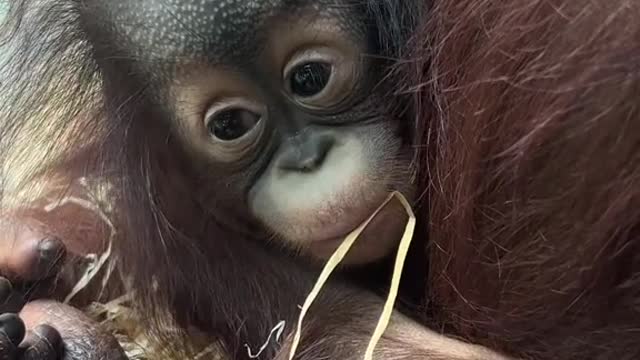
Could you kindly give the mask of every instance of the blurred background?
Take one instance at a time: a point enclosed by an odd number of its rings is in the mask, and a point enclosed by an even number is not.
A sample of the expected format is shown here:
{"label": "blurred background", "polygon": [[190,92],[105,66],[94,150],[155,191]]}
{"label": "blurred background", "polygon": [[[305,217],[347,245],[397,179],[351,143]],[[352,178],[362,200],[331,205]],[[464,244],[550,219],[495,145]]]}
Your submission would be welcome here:
{"label": "blurred background", "polygon": [[[7,5],[9,0],[0,0],[0,24],[4,19],[5,14],[6,16]],[[3,50],[2,52],[2,47],[0,43],[0,63],[4,58],[5,54]]]}
{"label": "blurred background", "polygon": [[0,22],[3,20],[6,12],[7,6],[9,0],[0,0]]}

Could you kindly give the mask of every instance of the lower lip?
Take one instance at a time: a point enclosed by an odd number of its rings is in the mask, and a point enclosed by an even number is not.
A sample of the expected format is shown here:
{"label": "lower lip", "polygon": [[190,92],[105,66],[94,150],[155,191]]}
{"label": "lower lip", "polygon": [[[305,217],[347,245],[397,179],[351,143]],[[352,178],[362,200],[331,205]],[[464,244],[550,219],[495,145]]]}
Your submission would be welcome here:
{"label": "lower lip", "polygon": [[343,234],[345,235],[327,237],[311,239],[309,242],[309,244],[317,249],[333,250],[342,244],[349,235],[354,231],[355,227],[354,228]]}
{"label": "lower lip", "polygon": [[322,239],[318,239],[310,242],[308,245],[313,254],[320,257],[327,258],[331,256],[343,242],[344,238],[326,238]]}
{"label": "lower lip", "polygon": [[313,232],[315,236],[312,238],[308,238],[307,241],[314,243],[331,243],[343,240],[349,234],[360,224],[338,223],[337,226],[331,227],[327,227]]}
{"label": "lower lip", "polygon": [[[339,224],[342,226],[337,226],[336,229],[326,229],[327,231],[322,231],[325,233],[329,233],[329,235],[325,237],[319,237],[311,239],[308,239],[309,242],[315,244],[332,244],[339,243],[345,240],[347,236],[357,229],[367,218],[367,215],[362,218],[358,218],[358,221],[350,224]],[[373,222],[369,224],[368,228],[372,226],[376,221],[371,221]],[[377,217],[381,217],[383,212],[379,213]]]}
{"label": "lower lip", "polygon": [[[350,221],[338,223],[336,227],[328,227],[316,232],[313,232],[320,237],[308,238],[307,241],[316,246],[334,246],[343,242],[349,234],[350,234],[362,224],[370,215],[375,209],[375,207],[373,207],[367,211],[361,211],[358,217],[355,213],[350,214],[355,216],[350,216],[348,217]],[[382,218],[385,218],[391,208],[387,206],[379,212],[367,227],[369,229],[376,226]]]}

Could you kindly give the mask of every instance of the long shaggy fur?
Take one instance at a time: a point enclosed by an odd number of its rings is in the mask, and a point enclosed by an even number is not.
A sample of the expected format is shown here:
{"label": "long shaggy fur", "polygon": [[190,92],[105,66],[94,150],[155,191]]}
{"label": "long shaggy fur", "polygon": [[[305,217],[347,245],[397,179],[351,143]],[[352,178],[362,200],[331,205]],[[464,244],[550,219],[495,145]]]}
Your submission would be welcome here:
{"label": "long shaggy fur", "polygon": [[409,81],[414,80],[420,120],[428,124],[422,137],[425,150],[421,179],[428,190],[430,233],[430,294],[437,320],[463,337],[531,359],[637,359],[640,352],[640,109],[640,3],[632,0],[438,0],[418,36],[422,42],[417,67],[409,70]]}

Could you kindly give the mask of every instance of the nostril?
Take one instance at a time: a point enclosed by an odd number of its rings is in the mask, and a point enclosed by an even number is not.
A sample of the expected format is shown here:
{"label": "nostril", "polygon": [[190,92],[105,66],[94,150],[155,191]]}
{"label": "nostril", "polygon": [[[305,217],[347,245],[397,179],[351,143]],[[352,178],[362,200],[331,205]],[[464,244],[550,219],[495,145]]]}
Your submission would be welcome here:
{"label": "nostril", "polygon": [[328,138],[323,139],[319,139],[316,143],[311,145],[311,146],[315,147],[307,154],[301,160],[301,167],[304,172],[313,171],[321,166],[324,162],[329,152],[333,145],[333,140]]}
{"label": "nostril", "polygon": [[284,153],[279,163],[279,167],[284,170],[302,172],[312,172],[321,167],[335,142],[333,138],[328,136],[319,136],[310,138],[306,141],[293,146]]}

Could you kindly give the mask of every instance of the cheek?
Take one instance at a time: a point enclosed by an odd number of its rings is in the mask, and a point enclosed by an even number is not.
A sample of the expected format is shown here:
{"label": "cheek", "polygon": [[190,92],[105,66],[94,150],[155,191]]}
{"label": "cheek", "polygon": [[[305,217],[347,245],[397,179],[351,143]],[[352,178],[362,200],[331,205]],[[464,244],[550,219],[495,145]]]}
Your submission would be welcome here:
{"label": "cheek", "polygon": [[[253,174],[245,172],[230,175],[228,174],[220,175],[224,170],[217,166],[213,166],[209,163],[205,163],[194,174],[192,181],[188,185],[188,190],[196,203],[218,222],[222,223],[240,233],[252,234],[260,231],[260,227],[250,210],[245,207],[247,183]],[[186,194],[177,191],[174,196],[176,202],[182,201]]]}

